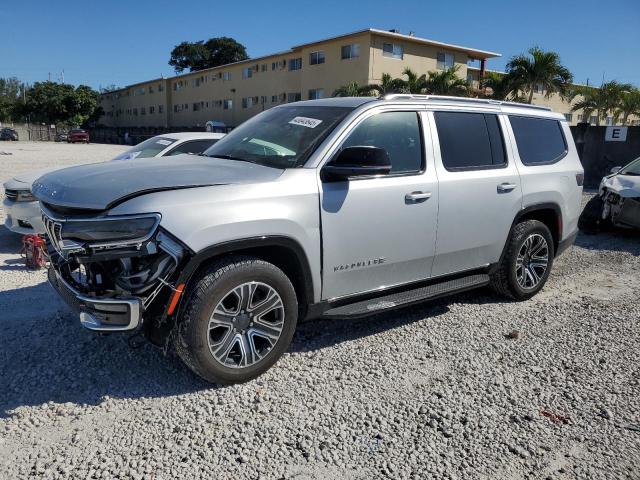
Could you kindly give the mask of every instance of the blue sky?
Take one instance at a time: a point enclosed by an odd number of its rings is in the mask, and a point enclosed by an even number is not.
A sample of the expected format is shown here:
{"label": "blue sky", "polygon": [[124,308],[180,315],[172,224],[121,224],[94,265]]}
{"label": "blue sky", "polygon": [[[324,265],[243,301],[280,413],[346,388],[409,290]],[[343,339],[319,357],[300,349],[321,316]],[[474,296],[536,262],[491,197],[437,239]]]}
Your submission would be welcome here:
{"label": "blue sky", "polygon": [[58,2],[37,0],[18,2],[0,2],[0,77],[16,76],[29,82],[47,80],[50,71],[53,80],[58,80],[63,69],[67,83],[89,85],[95,88],[112,84],[120,86],[174,73],[167,63],[171,48],[182,41],[193,41],[218,36],[231,36],[246,46],[250,56],[258,56],[287,49],[294,45],[369,27],[384,29],[398,28],[403,34],[413,30],[417,36],[501,53],[504,57],[489,61],[488,68],[503,69],[510,56],[523,52],[533,45],[557,51],[579,83],[599,84],[603,77],[640,85],[640,0],[618,0],[614,2],[591,0],[570,1],[544,0],[515,2],[491,0],[458,0],[451,2],[424,0],[349,2],[331,0],[316,2],[288,1],[189,2],[157,0],[92,2],[87,0]]}

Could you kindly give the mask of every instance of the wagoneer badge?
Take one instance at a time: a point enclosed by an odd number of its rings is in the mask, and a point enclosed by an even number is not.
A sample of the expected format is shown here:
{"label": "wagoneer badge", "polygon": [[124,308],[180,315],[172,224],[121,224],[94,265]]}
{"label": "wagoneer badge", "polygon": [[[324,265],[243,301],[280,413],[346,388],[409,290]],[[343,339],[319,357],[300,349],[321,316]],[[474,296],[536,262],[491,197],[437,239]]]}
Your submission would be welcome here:
{"label": "wagoneer badge", "polygon": [[355,269],[364,268],[385,263],[386,259],[385,257],[381,257],[373,259],[365,260],[354,262],[350,264],[346,264],[334,266],[334,272],[341,271],[353,270]]}

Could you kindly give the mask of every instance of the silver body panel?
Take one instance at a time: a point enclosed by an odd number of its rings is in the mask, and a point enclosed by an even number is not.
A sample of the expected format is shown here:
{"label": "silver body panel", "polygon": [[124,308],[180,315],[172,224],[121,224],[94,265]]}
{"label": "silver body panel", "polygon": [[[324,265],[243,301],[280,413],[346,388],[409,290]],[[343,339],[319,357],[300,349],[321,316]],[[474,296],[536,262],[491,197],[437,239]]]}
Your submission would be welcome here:
{"label": "silver body panel", "polygon": [[[278,170],[242,162],[208,159],[187,162],[187,173],[169,167],[155,159],[149,162],[139,161],[120,171],[100,167],[69,169],[59,177],[47,176],[39,180],[38,198],[57,204],[101,208],[139,190],[173,186],[177,189],[140,194],[121,203],[109,210],[108,215],[161,213],[161,226],[196,253],[215,245],[236,240],[268,236],[285,236],[297,242],[306,254],[313,283],[314,302],[362,293],[493,264],[498,261],[508,238],[510,228],[519,211],[532,205],[556,203],[562,211],[562,239],[567,238],[575,231],[579,214],[582,188],[577,185],[575,175],[582,171],[569,129],[562,116],[546,110],[489,102],[442,99],[432,102],[427,99],[399,98],[388,100],[322,99],[314,105],[350,105],[355,108],[312,154],[303,168]],[[426,166],[424,172],[408,175],[386,176],[325,184],[320,177],[322,166],[329,161],[353,128],[366,116],[386,110],[408,110],[421,112]],[[508,160],[507,168],[449,173],[443,166],[432,111],[441,109],[487,112],[499,114]],[[561,120],[568,145],[568,154],[555,165],[525,167],[519,158],[512,131],[504,115],[509,113]],[[405,202],[405,195],[413,192],[430,193],[429,198],[417,203]],[[514,185],[508,192],[499,192],[499,184]],[[186,159],[171,159],[184,170]],[[178,189],[185,184],[197,188]]]}

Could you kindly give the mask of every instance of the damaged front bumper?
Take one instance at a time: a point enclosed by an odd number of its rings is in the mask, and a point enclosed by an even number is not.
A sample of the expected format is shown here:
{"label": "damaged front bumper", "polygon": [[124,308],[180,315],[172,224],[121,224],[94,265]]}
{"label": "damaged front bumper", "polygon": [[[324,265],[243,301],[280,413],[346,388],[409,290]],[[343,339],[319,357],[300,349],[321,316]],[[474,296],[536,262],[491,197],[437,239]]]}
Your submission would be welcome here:
{"label": "damaged front bumper", "polygon": [[[89,219],[85,216],[79,217],[55,215],[43,208],[43,220],[47,234],[47,242],[50,264],[48,275],[49,282],[63,299],[79,316],[81,325],[90,330],[102,332],[121,332],[132,331],[151,326],[165,320],[167,303],[175,289],[172,284],[189,252],[182,244],[159,226],[159,218],[145,234],[134,239],[105,242],[83,241],[81,237],[87,237],[96,232],[104,232],[106,223],[123,231],[122,223],[135,217],[126,217],[113,221],[117,217]],[[89,231],[78,232],[78,225],[83,226],[89,225]]]}
{"label": "damaged front bumper", "polygon": [[86,296],[72,287],[54,268],[50,266],[48,274],[49,282],[67,304],[79,315],[81,325],[90,330],[105,332],[130,331],[137,329],[142,323],[143,304],[142,299],[134,297],[128,298],[107,298]]}

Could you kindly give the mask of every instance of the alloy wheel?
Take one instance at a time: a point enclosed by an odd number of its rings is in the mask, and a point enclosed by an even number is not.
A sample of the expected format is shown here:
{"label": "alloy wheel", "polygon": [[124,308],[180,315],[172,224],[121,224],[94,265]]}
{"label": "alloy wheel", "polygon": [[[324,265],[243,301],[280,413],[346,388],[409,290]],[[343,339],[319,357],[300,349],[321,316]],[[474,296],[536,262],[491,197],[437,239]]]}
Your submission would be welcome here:
{"label": "alloy wheel", "polygon": [[549,261],[549,247],[545,238],[537,232],[530,235],[526,238],[519,251],[516,260],[516,276],[519,286],[524,289],[530,290],[538,286],[543,279],[547,270]]}
{"label": "alloy wheel", "polygon": [[248,282],[240,285],[225,294],[216,306],[210,318],[208,326],[208,339],[210,352],[217,361],[226,367],[237,368],[246,368],[259,362],[271,351],[280,337],[283,329],[285,316],[284,305],[280,296],[274,288],[267,284],[259,282]]}

